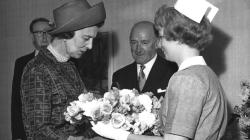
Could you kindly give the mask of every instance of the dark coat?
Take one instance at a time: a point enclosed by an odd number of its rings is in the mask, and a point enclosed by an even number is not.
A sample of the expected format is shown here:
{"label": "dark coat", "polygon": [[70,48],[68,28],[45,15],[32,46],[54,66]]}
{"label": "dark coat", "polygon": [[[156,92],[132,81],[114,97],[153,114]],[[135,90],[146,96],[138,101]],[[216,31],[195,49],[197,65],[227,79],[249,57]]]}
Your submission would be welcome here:
{"label": "dark coat", "polygon": [[29,54],[16,59],[14,69],[14,74],[12,84],[12,88],[11,107],[11,123],[12,139],[21,139],[25,140],[26,138],[22,118],[22,110],[21,112],[22,107],[20,93],[20,89],[21,79],[24,68],[29,61],[34,58],[35,54],[35,52],[33,52]]}
{"label": "dark coat", "polygon": [[164,96],[165,93],[157,93],[157,89],[161,88],[162,89],[166,89],[169,80],[173,73],[177,71],[177,65],[174,63],[168,61],[158,55],[154,64],[153,65],[142,91],[139,90],[138,79],[137,70],[137,66],[136,62],[135,62],[124,67],[118,70],[113,74],[112,81],[112,87],[117,87],[120,89],[132,89],[134,88],[141,92],[141,93],[146,92],[153,92],[155,96],[160,97],[160,96]]}

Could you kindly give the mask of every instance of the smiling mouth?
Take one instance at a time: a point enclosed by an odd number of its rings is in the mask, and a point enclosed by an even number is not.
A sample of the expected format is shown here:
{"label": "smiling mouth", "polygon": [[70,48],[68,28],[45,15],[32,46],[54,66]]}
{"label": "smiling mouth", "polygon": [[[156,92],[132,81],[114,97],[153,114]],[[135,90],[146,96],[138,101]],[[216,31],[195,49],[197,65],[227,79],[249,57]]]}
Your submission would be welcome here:
{"label": "smiling mouth", "polygon": [[141,53],[135,53],[137,57],[138,56],[143,56],[145,54]]}

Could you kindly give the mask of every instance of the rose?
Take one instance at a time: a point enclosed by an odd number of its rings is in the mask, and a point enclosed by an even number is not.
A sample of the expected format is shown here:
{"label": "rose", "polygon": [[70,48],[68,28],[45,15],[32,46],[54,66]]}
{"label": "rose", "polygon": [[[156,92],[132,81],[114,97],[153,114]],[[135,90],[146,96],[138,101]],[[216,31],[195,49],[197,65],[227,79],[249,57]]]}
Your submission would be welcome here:
{"label": "rose", "polygon": [[124,94],[126,95],[121,96],[120,100],[120,104],[129,104],[130,102],[130,95],[128,94]]}
{"label": "rose", "polygon": [[160,109],[161,105],[162,96],[159,101],[158,98],[155,96],[152,97],[153,108],[156,109]]}
{"label": "rose", "polygon": [[140,122],[136,122],[133,126],[134,135],[135,134],[141,135],[144,131],[142,131],[140,127],[141,123]]}
{"label": "rose", "polygon": [[111,92],[107,92],[104,94],[104,98],[102,99],[109,101],[112,106],[115,106],[117,103],[119,99],[119,93],[117,92],[109,91]]}
{"label": "rose", "polygon": [[74,105],[69,106],[67,107],[67,111],[70,117],[71,115],[71,117],[77,115],[81,110],[78,106]]}
{"label": "rose", "polygon": [[78,113],[71,114],[72,112],[71,108],[72,109],[73,106],[70,106],[71,109],[70,108],[70,112],[64,112],[65,118],[65,120],[70,122],[71,124],[75,124],[77,120],[78,121],[82,119],[82,114],[81,113],[77,114]]}
{"label": "rose", "polygon": [[119,94],[121,97],[127,95],[131,98],[132,98],[136,95],[135,94],[134,90],[124,89],[123,89],[119,91]]}
{"label": "rose", "polygon": [[91,101],[95,98],[94,97],[93,93],[87,92],[89,93],[85,94],[83,93],[78,96],[78,100],[82,102]]}
{"label": "rose", "polygon": [[140,106],[141,105],[139,101],[138,96],[136,96],[131,99],[131,104],[134,106]]}
{"label": "rose", "polygon": [[82,109],[83,109],[84,113],[82,113],[86,116],[89,116],[90,117],[94,120],[100,117],[99,115],[98,115],[100,111],[100,107],[101,103],[100,100],[91,100],[93,101],[84,103],[84,105]]}
{"label": "rose", "polygon": [[149,127],[145,122],[141,122],[140,125],[140,129],[142,132],[142,133],[146,131]]}
{"label": "rose", "polygon": [[70,121],[71,120],[71,116],[66,112],[64,112],[65,119],[66,121]]}
{"label": "rose", "polygon": [[148,95],[142,94],[143,95],[139,95],[138,97],[140,104],[142,104],[145,108],[146,111],[151,112],[152,106],[152,101],[150,97]]}
{"label": "rose", "polygon": [[113,109],[112,105],[108,102],[102,102],[100,108],[101,112],[105,115],[107,115],[111,114]]}
{"label": "rose", "polygon": [[124,115],[119,113],[114,113],[112,114],[111,123],[114,128],[119,128],[124,124],[126,120]]}
{"label": "rose", "polygon": [[144,123],[149,127],[151,127],[155,124],[156,120],[156,115],[152,113],[145,111],[141,112],[143,113],[139,113],[139,122]]}
{"label": "rose", "polygon": [[96,108],[96,110],[93,110],[92,114],[92,118],[94,121],[102,119],[103,115],[100,109],[101,108]]}
{"label": "rose", "polygon": [[143,94],[147,95],[152,98],[154,94],[151,92],[147,92],[143,93]]}

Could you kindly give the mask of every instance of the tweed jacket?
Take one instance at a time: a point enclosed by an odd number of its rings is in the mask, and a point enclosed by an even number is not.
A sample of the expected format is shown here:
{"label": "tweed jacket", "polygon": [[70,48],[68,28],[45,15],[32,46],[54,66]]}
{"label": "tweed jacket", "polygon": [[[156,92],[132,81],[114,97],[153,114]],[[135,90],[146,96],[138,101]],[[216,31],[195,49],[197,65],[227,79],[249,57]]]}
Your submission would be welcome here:
{"label": "tweed jacket", "polygon": [[138,79],[137,70],[137,66],[136,62],[134,62],[118,70],[113,74],[112,81],[112,87],[117,87],[121,89],[132,89],[134,88],[141,92],[153,92],[155,96],[160,97],[160,96],[164,96],[165,92],[159,93],[158,94],[157,89],[166,89],[169,80],[173,73],[177,71],[177,65],[174,63],[168,61],[158,55],[155,62],[152,67],[142,91],[139,90]]}
{"label": "tweed jacket", "polygon": [[40,51],[38,55],[32,60],[28,63],[24,70],[22,78],[21,87],[22,111],[23,120],[26,133],[28,140],[34,140],[32,139],[41,140],[47,139],[52,140],[64,140],[68,138],[68,136],[73,134],[77,131],[73,126],[66,122],[63,114],[67,107],[71,101],[76,100],[78,95],[86,91],[85,86],[80,77],[75,66],[74,66],[72,62],[58,62],[55,57],[51,54],[49,50],[45,49]]}
{"label": "tweed jacket", "polygon": [[11,123],[12,139],[19,139],[26,140],[26,135],[25,135],[23,123],[22,118],[21,104],[20,89],[21,79],[23,71],[24,68],[29,61],[35,57],[35,51],[31,53],[16,59],[14,69],[14,74],[12,83],[12,87],[11,104]]}

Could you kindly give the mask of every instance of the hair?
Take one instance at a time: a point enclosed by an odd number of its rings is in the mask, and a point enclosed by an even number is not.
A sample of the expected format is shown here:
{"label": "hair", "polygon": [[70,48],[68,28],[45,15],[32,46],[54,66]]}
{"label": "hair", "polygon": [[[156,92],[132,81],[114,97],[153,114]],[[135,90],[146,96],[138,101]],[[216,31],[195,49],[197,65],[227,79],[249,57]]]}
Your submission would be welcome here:
{"label": "hair", "polygon": [[210,22],[209,22],[205,16],[203,18],[199,24],[180,13],[172,7],[167,7],[167,5],[164,5],[158,9],[156,13],[154,21],[155,23],[155,28],[157,29],[162,28],[164,29],[164,33],[166,40],[171,41],[178,41],[181,43],[189,45],[190,47],[198,49],[200,51],[204,50],[207,45],[212,41],[211,26]]}
{"label": "hair", "polygon": [[[52,38],[53,41],[55,38],[62,39],[72,39],[74,37],[75,33],[75,31],[70,31],[68,32],[64,32],[55,34],[51,34]],[[102,25],[103,27],[104,22],[99,22],[101,23],[98,23],[94,25],[91,26],[97,26],[99,29]],[[88,27],[90,27],[89,25]],[[85,28],[87,28],[86,26]]]}
{"label": "hair", "polygon": [[37,19],[32,20],[29,27],[30,33],[33,33],[33,28],[34,24],[35,24],[39,22],[48,22],[46,23],[50,24],[50,21],[48,19],[41,17],[39,18],[35,18]]}

